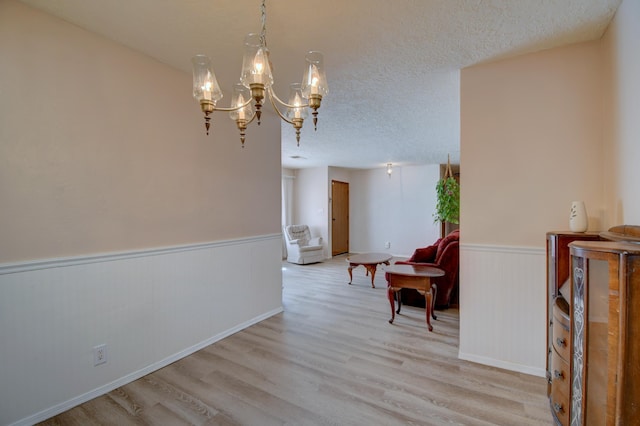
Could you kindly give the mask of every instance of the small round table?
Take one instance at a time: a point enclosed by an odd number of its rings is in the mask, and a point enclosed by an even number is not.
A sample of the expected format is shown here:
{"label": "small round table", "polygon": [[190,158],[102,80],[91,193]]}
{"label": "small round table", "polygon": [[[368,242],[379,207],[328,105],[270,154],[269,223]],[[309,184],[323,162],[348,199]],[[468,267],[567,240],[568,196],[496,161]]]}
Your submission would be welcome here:
{"label": "small round table", "polygon": [[393,265],[386,268],[386,277],[388,284],[388,299],[390,303],[392,316],[388,323],[392,324],[395,318],[395,305],[394,294],[404,288],[416,289],[420,294],[425,295],[426,301],[426,321],[429,331],[433,330],[431,323],[431,317],[433,314],[433,305],[434,297],[433,293],[435,284],[431,285],[431,278],[442,276],[446,273],[441,269],[434,267],[426,266],[404,265]]}
{"label": "small round table", "polygon": [[389,262],[392,258],[392,256],[386,253],[363,253],[349,256],[345,259],[349,263],[348,270],[350,278],[349,285],[352,281],[352,270],[359,265],[363,265],[366,269],[367,275],[371,274],[371,284],[372,288],[375,288],[374,281],[377,265],[382,264],[389,265]]}

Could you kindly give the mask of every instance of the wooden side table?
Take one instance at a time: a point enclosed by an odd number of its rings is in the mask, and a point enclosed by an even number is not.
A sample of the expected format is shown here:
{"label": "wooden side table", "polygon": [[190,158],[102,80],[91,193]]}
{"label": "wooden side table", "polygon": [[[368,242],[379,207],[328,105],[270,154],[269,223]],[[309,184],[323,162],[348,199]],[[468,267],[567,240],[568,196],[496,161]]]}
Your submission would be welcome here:
{"label": "wooden side table", "polygon": [[428,266],[404,265],[393,265],[386,268],[386,277],[388,285],[388,299],[390,303],[392,316],[388,323],[392,324],[395,318],[395,301],[394,294],[404,288],[416,289],[420,294],[425,295],[426,301],[425,307],[426,313],[426,321],[429,331],[433,330],[431,323],[431,317],[433,314],[433,300],[434,302],[433,289],[431,283],[431,278],[442,276],[446,273],[441,269]]}
{"label": "wooden side table", "polygon": [[363,265],[367,271],[367,275],[371,274],[371,282],[372,288],[375,288],[374,281],[377,265],[382,264],[389,265],[389,262],[392,258],[392,256],[386,253],[363,253],[349,256],[346,260],[349,264],[348,271],[350,278],[349,285],[352,281],[352,270],[359,265]]}

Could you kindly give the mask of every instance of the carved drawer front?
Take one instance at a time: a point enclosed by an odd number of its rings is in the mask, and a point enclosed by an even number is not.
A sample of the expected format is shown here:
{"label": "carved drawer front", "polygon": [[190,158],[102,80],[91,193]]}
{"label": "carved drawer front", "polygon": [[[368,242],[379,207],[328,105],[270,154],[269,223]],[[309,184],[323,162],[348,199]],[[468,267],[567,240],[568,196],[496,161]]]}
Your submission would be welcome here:
{"label": "carved drawer front", "polygon": [[570,386],[569,363],[563,359],[555,349],[552,355],[551,370],[551,391],[550,402],[553,413],[561,425],[569,425],[569,404]]}
{"label": "carved drawer front", "polygon": [[568,315],[564,313],[556,303],[553,307],[553,346],[563,360],[569,360],[570,356],[569,343],[570,345],[570,321]]}

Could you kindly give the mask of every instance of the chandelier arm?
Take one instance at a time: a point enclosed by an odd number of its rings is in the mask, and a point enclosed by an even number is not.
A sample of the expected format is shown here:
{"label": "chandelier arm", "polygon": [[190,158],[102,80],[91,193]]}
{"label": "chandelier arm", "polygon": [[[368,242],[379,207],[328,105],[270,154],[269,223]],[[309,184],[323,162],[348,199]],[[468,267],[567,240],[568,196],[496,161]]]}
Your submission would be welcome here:
{"label": "chandelier arm", "polygon": [[293,122],[288,119],[283,115],[274,101],[274,96],[272,96],[272,93],[270,89],[269,92],[269,99],[272,106],[281,119],[286,122],[293,125],[295,123]]}
{"label": "chandelier arm", "polygon": [[[255,111],[253,111],[253,113],[250,119],[246,120],[246,125],[248,125],[254,121],[256,119],[257,115]],[[236,122],[239,120],[233,120]]]}
{"label": "chandelier arm", "polygon": [[[289,108],[305,108],[310,106],[309,103],[298,105],[292,105],[285,102],[280,99],[275,93],[271,87],[269,87],[268,90],[269,96],[270,94],[270,99],[273,98],[281,105],[284,107]],[[273,99],[271,102],[273,106]]]}
{"label": "chandelier arm", "polygon": [[257,116],[256,111],[253,111],[253,113],[250,120],[247,121],[247,125],[254,121],[255,120]]}
{"label": "chandelier arm", "polygon": [[213,110],[216,111],[231,112],[236,111],[250,105],[252,101],[251,97],[248,101],[243,104],[236,107],[214,107]]}

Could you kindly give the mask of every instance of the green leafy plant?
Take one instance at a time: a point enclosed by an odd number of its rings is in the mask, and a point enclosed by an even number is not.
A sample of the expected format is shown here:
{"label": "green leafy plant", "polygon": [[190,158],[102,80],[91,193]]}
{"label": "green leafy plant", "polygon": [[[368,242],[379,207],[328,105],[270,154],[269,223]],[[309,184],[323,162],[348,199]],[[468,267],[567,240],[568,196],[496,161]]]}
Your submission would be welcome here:
{"label": "green leafy plant", "polygon": [[436,186],[437,198],[436,211],[434,215],[434,221],[443,223],[447,222],[455,224],[459,224],[460,192],[460,186],[454,177],[449,177],[439,180]]}

